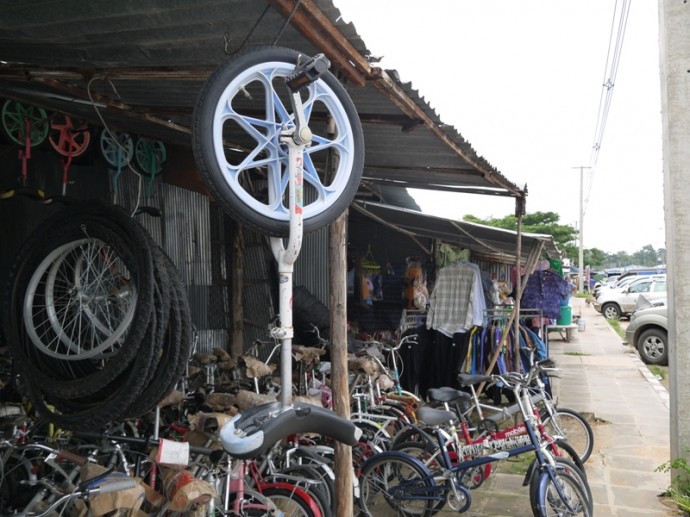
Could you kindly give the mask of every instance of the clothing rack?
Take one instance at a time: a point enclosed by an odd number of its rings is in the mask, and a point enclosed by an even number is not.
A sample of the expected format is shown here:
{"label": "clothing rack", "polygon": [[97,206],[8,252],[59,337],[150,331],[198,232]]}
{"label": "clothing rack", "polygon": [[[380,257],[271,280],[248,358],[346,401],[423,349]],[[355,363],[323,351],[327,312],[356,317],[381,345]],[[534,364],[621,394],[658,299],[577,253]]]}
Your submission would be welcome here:
{"label": "clothing rack", "polygon": [[[539,317],[541,323],[540,328],[540,337],[547,347],[547,355],[548,353],[548,333],[543,322],[544,320],[542,308],[528,309],[523,309],[521,308],[517,317],[521,320],[528,318]],[[498,306],[494,308],[485,310],[483,319],[485,324],[498,319],[508,319],[514,310],[514,306]]]}

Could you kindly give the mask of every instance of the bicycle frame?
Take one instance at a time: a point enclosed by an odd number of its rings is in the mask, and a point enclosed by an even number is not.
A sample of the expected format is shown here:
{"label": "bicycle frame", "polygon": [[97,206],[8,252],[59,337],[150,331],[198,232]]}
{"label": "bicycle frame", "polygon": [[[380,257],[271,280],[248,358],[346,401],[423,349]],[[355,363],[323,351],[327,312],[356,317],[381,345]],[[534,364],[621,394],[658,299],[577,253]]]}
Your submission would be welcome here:
{"label": "bicycle frame", "polygon": [[[438,446],[440,470],[432,473],[422,461],[410,456],[425,472],[425,479],[420,480],[425,484],[429,483],[428,487],[420,487],[419,480],[400,483],[390,495],[398,500],[410,500],[451,501],[448,491],[452,491],[456,502],[464,502],[464,506],[452,508],[459,512],[465,512],[471,505],[471,497],[468,489],[456,481],[462,473],[504,459],[533,451],[536,457],[535,468],[530,469],[525,478],[525,484],[531,483],[533,474],[540,476],[539,483],[545,483],[541,477],[546,475],[555,486],[559,496],[569,509],[573,509],[557,480],[556,463],[547,449],[551,442],[544,440],[535,429],[533,420],[538,421],[538,412],[531,405],[531,398],[527,389],[521,389],[517,383],[513,387],[525,422],[520,426],[520,432],[524,431],[528,437],[529,443],[504,450],[492,454],[476,456],[479,446],[483,449],[492,447],[492,443],[484,438],[473,444],[462,446],[456,450],[460,461],[452,462],[450,442],[458,443],[458,434],[452,423],[450,437],[438,424],[434,428],[433,435]],[[440,485],[436,481],[439,477],[451,481]],[[462,459],[470,455],[476,457],[466,460]],[[509,438],[511,430],[503,435]],[[406,454],[398,451],[389,454]]]}

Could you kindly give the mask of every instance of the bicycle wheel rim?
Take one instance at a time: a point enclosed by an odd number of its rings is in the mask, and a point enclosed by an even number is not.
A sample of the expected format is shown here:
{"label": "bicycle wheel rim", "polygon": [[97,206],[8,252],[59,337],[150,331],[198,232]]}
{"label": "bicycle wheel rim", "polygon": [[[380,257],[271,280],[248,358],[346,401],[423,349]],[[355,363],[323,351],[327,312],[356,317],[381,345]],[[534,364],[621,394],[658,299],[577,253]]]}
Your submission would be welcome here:
{"label": "bicycle wheel rim", "polygon": [[[383,453],[367,462],[362,468],[360,479],[360,497],[358,501],[360,508],[365,515],[375,516],[384,515],[386,511],[393,510],[398,515],[413,517],[426,515],[433,510],[433,501],[423,497],[428,496],[433,484],[424,468],[420,466],[410,457],[402,453],[397,454]],[[420,498],[415,499],[413,494],[419,494]]]}

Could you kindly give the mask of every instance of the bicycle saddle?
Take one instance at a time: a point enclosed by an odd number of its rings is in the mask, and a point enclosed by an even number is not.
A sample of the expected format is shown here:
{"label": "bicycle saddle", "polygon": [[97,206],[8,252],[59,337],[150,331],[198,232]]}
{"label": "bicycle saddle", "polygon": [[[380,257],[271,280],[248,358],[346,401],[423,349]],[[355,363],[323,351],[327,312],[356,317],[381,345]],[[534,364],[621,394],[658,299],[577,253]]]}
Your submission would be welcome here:
{"label": "bicycle saddle", "polygon": [[457,401],[467,402],[472,399],[471,395],[463,391],[448,387],[443,387],[439,388],[432,388],[427,391],[427,395],[430,400],[446,403]]}
{"label": "bicycle saddle", "polygon": [[490,382],[494,379],[490,376],[475,375],[465,374],[458,374],[457,379],[459,383],[463,386],[467,386],[477,384],[484,382]]}
{"label": "bicycle saddle", "polygon": [[304,403],[299,403],[283,408],[278,401],[254,407],[235,416],[221,428],[220,437],[224,450],[232,457],[242,459],[254,458],[264,453],[278,441],[290,435],[311,432],[329,436],[347,445],[356,445],[363,431],[352,422],[328,409]]}
{"label": "bicycle saddle", "polygon": [[457,415],[453,412],[439,409],[431,408],[427,406],[423,406],[416,410],[416,415],[419,421],[432,426],[440,425],[448,422],[454,419],[457,419]]}

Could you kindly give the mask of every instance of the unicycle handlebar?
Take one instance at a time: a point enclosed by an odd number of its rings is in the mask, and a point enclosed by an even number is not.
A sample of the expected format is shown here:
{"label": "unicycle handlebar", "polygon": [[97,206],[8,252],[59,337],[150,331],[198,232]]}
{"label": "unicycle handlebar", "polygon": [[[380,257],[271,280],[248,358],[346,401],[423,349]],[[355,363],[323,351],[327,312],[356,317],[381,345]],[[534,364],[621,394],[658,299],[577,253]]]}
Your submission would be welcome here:
{"label": "unicycle handlebar", "polygon": [[240,459],[248,459],[261,455],[280,440],[290,435],[311,432],[331,437],[347,445],[355,445],[363,433],[354,423],[328,409],[304,403],[299,403],[283,408],[278,401],[252,408],[234,417],[221,428],[220,437],[224,449],[230,456]]}

